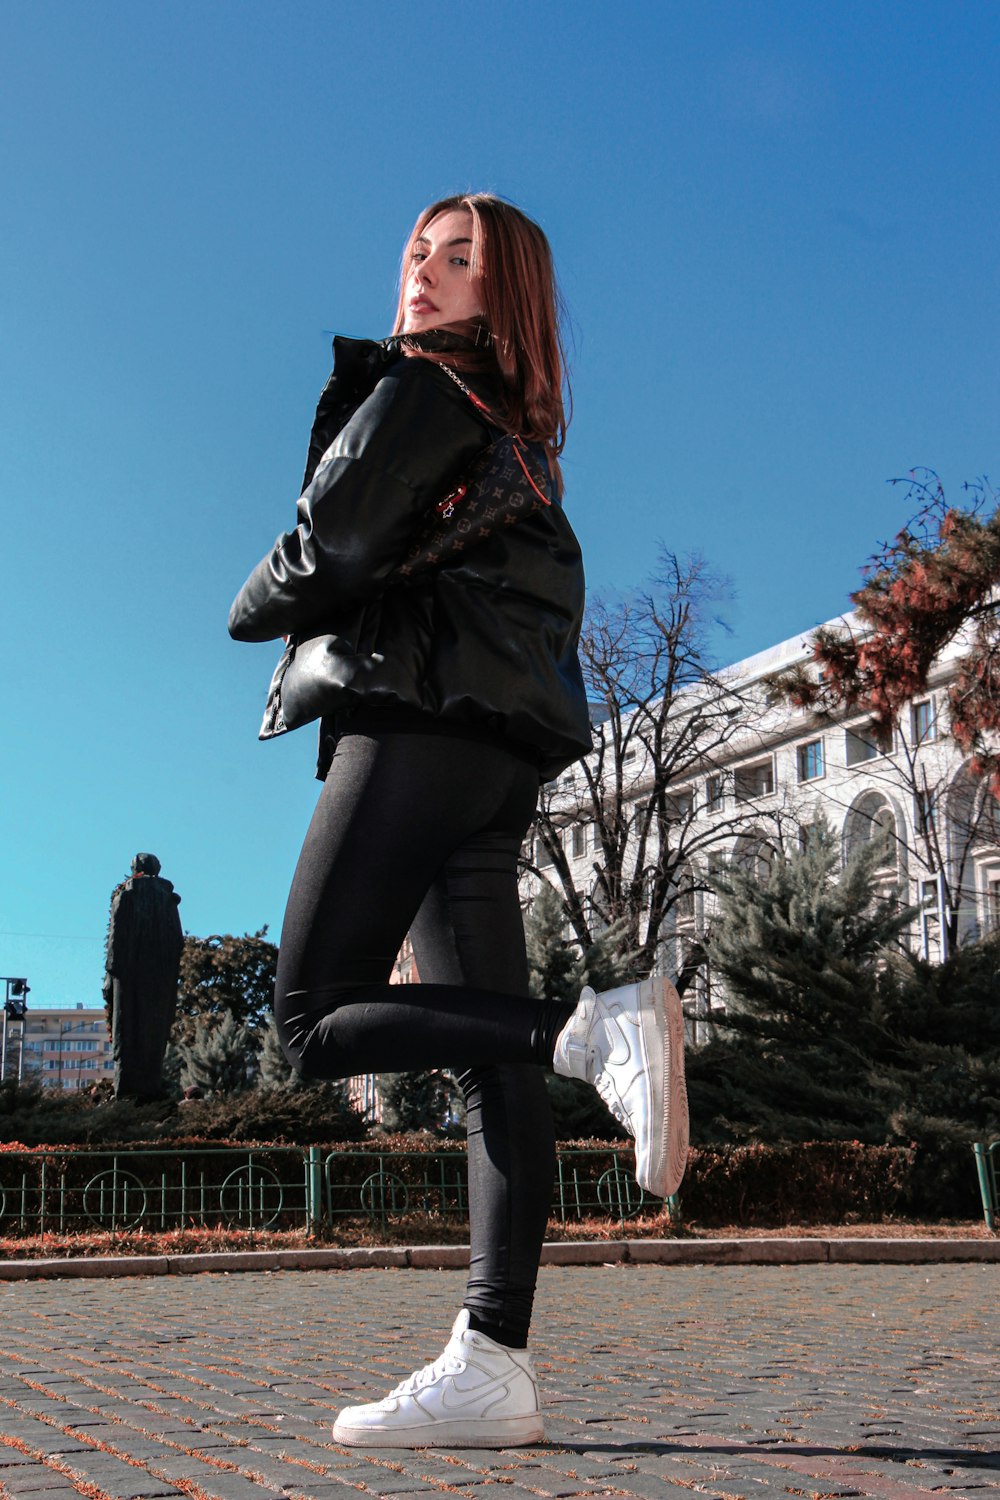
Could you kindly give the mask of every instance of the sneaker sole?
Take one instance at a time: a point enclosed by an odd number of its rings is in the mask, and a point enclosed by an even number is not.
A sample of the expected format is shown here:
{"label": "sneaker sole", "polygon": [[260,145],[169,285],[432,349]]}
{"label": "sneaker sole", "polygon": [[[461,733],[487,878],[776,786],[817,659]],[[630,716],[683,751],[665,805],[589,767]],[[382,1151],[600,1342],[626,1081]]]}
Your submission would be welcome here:
{"label": "sneaker sole", "polygon": [[647,1064],[654,1100],[658,1092],[662,1099],[660,1136],[650,1140],[650,1159],[645,1173],[637,1163],[637,1179],[642,1188],[664,1199],[678,1190],[686,1168],[689,1144],[689,1118],[684,1064],[684,1021],[682,1005],[675,987],[662,976],[653,976],[639,985],[641,1012],[644,1016],[643,1038],[647,1051]]}
{"label": "sneaker sole", "polygon": [[336,1423],[333,1428],[334,1441],[350,1447],[411,1449],[420,1448],[504,1448],[538,1443],[544,1439],[544,1429],[540,1414],[527,1416],[486,1419],[454,1419],[410,1426],[388,1427],[377,1429],[358,1428]]}

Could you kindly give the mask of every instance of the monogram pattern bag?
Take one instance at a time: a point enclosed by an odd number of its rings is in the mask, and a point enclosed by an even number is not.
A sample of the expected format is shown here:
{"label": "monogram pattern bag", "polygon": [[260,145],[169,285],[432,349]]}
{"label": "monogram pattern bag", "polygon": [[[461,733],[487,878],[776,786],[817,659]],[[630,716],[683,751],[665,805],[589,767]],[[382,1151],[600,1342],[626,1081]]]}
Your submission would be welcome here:
{"label": "monogram pattern bag", "polygon": [[[546,469],[535,453],[518,435],[503,433],[478,455],[457,487],[435,506],[428,520],[395,573],[404,580],[454,560],[504,526],[510,527],[551,502],[546,492],[547,480]],[[439,366],[487,418],[494,421],[492,413],[449,366]]]}

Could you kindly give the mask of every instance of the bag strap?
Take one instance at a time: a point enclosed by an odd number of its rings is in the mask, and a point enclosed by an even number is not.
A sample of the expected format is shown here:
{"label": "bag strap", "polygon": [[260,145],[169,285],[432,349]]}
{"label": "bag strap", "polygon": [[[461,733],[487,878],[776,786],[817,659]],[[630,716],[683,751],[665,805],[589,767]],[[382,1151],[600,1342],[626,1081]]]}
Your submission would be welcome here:
{"label": "bag strap", "polygon": [[[474,393],[451,367],[445,364],[438,364],[438,368],[448,375],[479,411],[503,431],[492,410],[483,400]],[[514,454],[529,484],[543,504],[549,506],[553,503],[550,498],[543,493],[529,471],[523,452],[526,446],[523,438],[518,434],[506,434],[512,438]]]}
{"label": "bag strap", "polygon": [[444,363],[433,362],[449,377],[480,411],[491,419],[495,425],[500,426],[495,417],[490,407],[467,386],[454,369]]}

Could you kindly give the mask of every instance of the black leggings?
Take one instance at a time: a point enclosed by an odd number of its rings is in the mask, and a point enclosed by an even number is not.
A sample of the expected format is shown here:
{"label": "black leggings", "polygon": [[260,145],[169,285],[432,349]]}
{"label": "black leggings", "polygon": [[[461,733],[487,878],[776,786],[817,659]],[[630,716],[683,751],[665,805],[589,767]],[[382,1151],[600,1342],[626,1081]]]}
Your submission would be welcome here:
{"label": "black leggings", "polygon": [[[537,800],[538,770],[504,747],[432,733],[355,732],[341,737],[297,864],[282,929],[275,1006],[279,1035],[288,1060],[307,1078],[337,1079],[367,1072],[454,1068],[465,1095],[468,1125],[471,1264],[465,1304],[481,1325],[500,1330],[506,1343],[525,1343],[554,1177],[554,1134],[543,1069],[550,1066],[555,1037],[572,1008],[529,998],[523,927],[517,892],[517,858]],[[421,983],[413,986],[388,984],[391,967],[409,930]]]}

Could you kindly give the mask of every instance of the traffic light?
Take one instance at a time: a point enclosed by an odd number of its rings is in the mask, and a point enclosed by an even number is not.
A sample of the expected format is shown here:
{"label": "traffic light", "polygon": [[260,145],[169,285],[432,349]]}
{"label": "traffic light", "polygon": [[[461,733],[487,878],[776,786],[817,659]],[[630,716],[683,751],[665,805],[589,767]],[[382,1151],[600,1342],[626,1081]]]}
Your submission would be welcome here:
{"label": "traffic light", "polygon": [[5,1010],[8,1016],[14,1019],[21,1019],[25,1016],[27,1005],[27,997],[30,991],[30,987],[25,978],[10,978],[6,980],[7,990],[5,1005]]}

